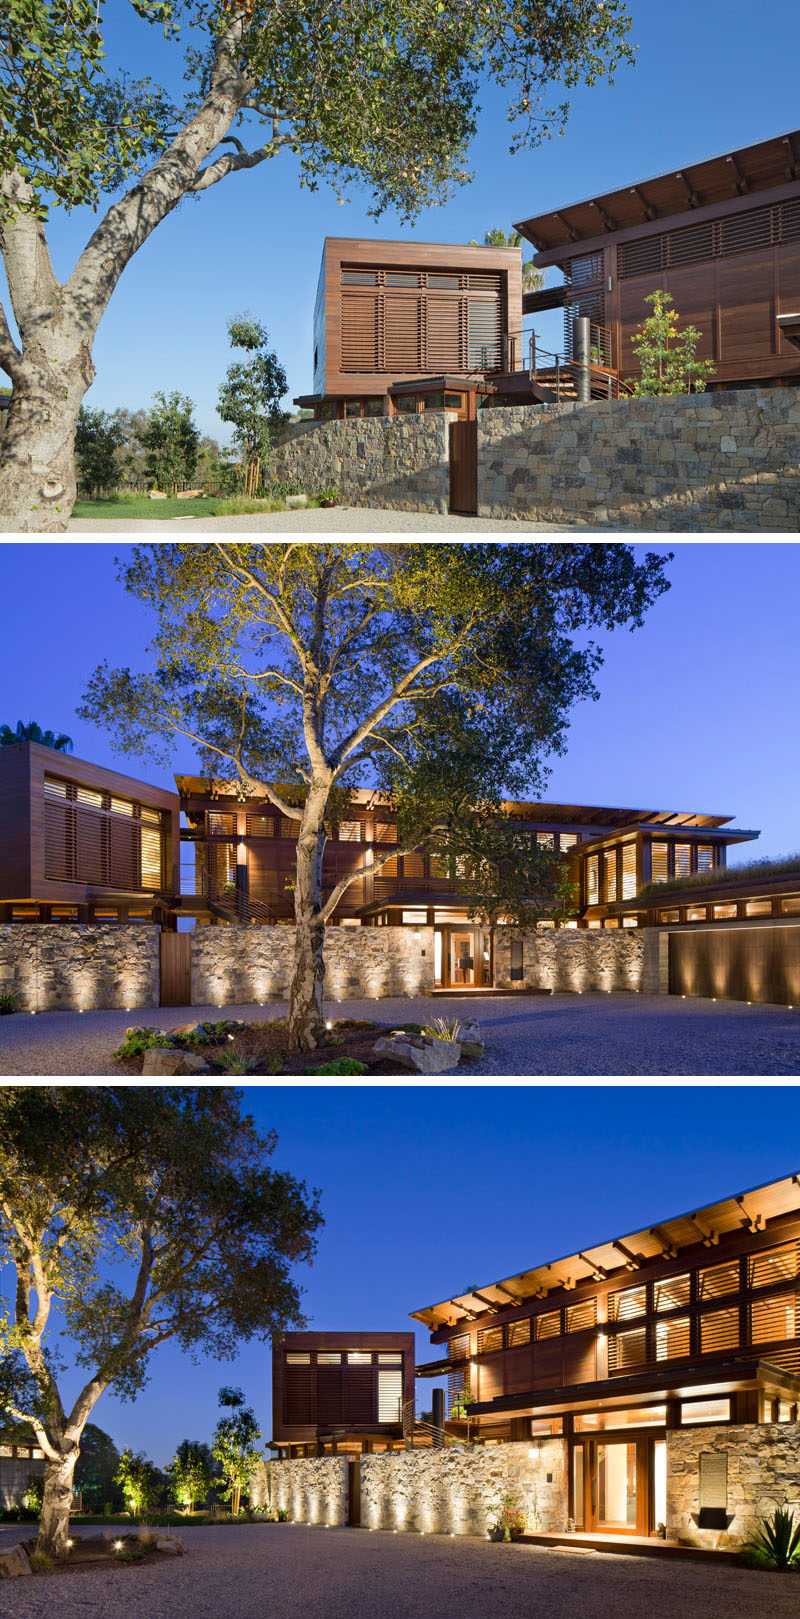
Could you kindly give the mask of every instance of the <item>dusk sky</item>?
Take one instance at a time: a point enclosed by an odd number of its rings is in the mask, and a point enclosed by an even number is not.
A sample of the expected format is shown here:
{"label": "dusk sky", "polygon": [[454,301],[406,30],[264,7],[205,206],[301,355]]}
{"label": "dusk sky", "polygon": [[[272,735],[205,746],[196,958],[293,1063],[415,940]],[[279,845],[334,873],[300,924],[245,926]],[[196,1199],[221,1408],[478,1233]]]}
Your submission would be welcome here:
{"label": "dusk sky", "polygon": [[[665,9],[649,0],[629,0],[637,64],[621,71],[614,87],[603,83],[576,91],[566,133],[536,150],[510,156],[505,94],[492,90],[482,94],[478,133],[469,158],[476,178],[443,207],[428,209],[408,228],[393,212],[372,220],[365,190],[353,189],[342,207],[331,189],[299,190],[297,162],[289,153],[214,187],[198,199],[184,202],[145,244],[126,271],[100,328],[94,352],[98,375],[86,402],[103,408],[148,406],[156,390],[178,390],[193,397],[201,429],[225,441],[228,432],[214,412],[218,388],[231,357],[226,335],[226,319],[247,310],[264,322],[288,374],[289,396],[311,389],[312,312],[323,240],[329,234],[462,243],[511,222],[792,130],[798,125],[796,56],[788,44],[796,32],[796,3],[786,0],[678,0]],[[109,63],[160,79],[180,95],[180,61],[162,42],[158,29],[139,22],[128,5],[107,5]],[[95,224],[86,209],[54,217],[49,233],[56,272],[66,278]],[[561,313],[537,318],[537,330],[545,347],[560,346]]]}
{"label": "dusk sky", "polygon": [[[759,841],[731,847],[730,862],[791,853],[800,848],[800,767],[796,620],[800,589],[800,542],[683,541],[679,538],[635,545],[639,557],[649,548],[676,554],[667,571],[672,587],[647,614],[643,629],[599,635],[606,657],[597,680],[599,700],[574,709],[564,757],[554,759],[546,796],[553,801],[648,809],[694,810],[732,815],[738,827],[761,830]],[[32,719],[73,736],[77,756],[174,789],[172,774],[143,759],[111,753],[107,733],[77,719],[75,712],[95,665],[103,660],[142,668],[153,615],[125,595],[115,576],[115,557],[130,555],[130,548],[110,543],[73,543],[4,542],[0,557],[6,614],[0,646],[0,724]],[[175,750],[174,770],[191,771],[197,764],[188,744]]]}
{"label": "dusk sky", "polygon": [[[260,1127],[278,1131],[275,1164],[320,1189],[325,1224],[314,1265],[297,1269],[309,1322],[316,1330],[410,1330],[408,1312],[445,1299],[473,1284],[480,1285],[800,1170],[800,1096],[792,1086],[653,1088],[519,1086],[398,1087],[251,1087],[245,1101]],[[152,1381],[133,1407],[104,1395],[93,1417],[121,1446],[128,1443],[165,1465],[184,1436],[209,1440],[218,1415],[217,1394],[222,1384],[239,1384],[256,1411],[266,1439],[270,1438],[270,1347],[252,1342],[233,1363],[207,1360],[195,1367],[178,1349],[166,1344],[152,1357]],[[416,1350],[421,1361],[441,1353],[419,1326]],[[431,1382],[419,1382],[416,1393],[429,1405]]]}

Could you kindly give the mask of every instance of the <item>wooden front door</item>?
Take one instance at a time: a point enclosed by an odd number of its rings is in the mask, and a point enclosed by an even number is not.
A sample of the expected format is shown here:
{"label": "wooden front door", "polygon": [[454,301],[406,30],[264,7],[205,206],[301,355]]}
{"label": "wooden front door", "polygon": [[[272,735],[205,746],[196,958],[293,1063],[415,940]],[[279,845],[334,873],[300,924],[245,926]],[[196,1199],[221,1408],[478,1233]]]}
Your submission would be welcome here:
{"label": "wooden front door", "polygon": [[577,1440],[572,1451],[572,1515],[577,1533],[647,1536],[651,1531],[654,1461],[654,1445],[648,1438],[636,1437],[628,1440],[618,1436]]}
{"label": "wooden front door", "polygon": [[167,931],[162,930],[160,942],[160,1005],[165,1006],[191,1006],[191,934]]}
{"label": "wooden front door", "polygon": [[437,987],[468,988],[492,987],[493,979],[492,946],[491,935],[487,930],[467,924],[463,927],[455,925],[435,929],[435,982]]}
{"label": "wooden front door", "polygon": [[476,515],[478,500],[477,477],[477,420],[456,420],[449,424],[450,512],[466,515]]}

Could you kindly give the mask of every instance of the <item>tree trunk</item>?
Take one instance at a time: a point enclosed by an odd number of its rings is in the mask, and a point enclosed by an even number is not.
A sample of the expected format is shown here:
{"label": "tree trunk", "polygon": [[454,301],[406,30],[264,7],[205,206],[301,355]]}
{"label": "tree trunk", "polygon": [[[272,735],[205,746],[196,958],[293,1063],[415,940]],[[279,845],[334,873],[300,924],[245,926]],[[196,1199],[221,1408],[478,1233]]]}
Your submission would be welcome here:
{"label": "tree trunk", "polygon": [[296,942],[295,966],[290,988],[289,1031],[289,1050],[295,1052],[311,1052],[324,1045],[326,1036],[323,1008],[324,958],[324,925],[320,915],[322,903],[322,859],[326,837],[323,820],[327,797],[327,788],[324,793],[312,791],[306,803],[297,849],[295,900]]}
{"label": "tree trunk", "polygon": [[76,1445],[64,1453],[58,1461],[46,1461],[44,1496],[36,1550],[58,1559],[67,1555],[70,1517],[73,1497],[73,1476],[80,1448]]}
{"label": "tree trunk", "polygon": [[[76,497],[74,442],[81,401],[95,374],[89,351],[85,349],[43,365],[28,367],[22,380],[15,384],[0,446],[0,532],[24,532],[41,533],[65,531]],[[59,346],[54,332],[53,349],[57,352]]]}

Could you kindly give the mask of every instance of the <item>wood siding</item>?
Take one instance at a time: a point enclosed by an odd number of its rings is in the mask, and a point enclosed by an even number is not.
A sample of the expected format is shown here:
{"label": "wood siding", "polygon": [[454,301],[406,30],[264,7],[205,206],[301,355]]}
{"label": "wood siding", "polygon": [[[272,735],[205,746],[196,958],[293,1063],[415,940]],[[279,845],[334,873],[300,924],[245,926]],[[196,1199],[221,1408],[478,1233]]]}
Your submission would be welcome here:
{"label": "wood siding", "polygon": [[669,938],[669,988],[671,994],[799,1006],[800,1002],[800,924],[783,926],[698,928],[696,932],[671,932]]}
{"label": "wood siding", "polygon": [[[360,1434],[374,1431],[400,1434],[400,1416],[390,1422],[382,1421],[379,1406],[379,1379],[381,1372],[401,1372],[401,1403],[413,1401],[415,1362],[413,1333],[344,1332],[286,1333],[273,1348],[273,1437],[280,1442],[303,1444],[315,1440],[323,1430],[332,1429]],[[369,1355],[369,1364],[348,1363],[348,1351]],[[401,1357],[388,1362],[379,1360],[382,1353]],[[325,1357],[341,1357],[337,1363],[329,1364]]]}

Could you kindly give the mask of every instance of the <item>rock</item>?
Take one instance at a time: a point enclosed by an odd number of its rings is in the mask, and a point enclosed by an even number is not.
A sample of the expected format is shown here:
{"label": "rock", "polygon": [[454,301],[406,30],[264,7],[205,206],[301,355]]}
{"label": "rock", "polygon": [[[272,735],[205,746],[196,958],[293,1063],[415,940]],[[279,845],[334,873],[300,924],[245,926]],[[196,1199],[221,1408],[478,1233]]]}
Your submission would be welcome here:
{"label": "rock", "polygon": [[184,1541],[179,1537],[171,1537],[167,1539],[157,1538],[155,1549],[160,1552],[168,1555],[181,1556],[185,1555],[186,1550]]}
{"label": "rock", "polygon": [[142,1075],[168,1077],[192,1074],[209,1073],[209,1068],[203,1059],[191,1053],[170,1049],[156,1047],[146,1050],[143,1057]]}
{"label": "rock", "polygon": [[126,1039],[137,1034],[147,1035],[155,1033],[161,1033],[162,1031],[157,1030],[152,1026],[131,1026],[125,1029],[125,1035]]}
{"label": "rock", "polygon": [[190,1022],[177,1026],[173,1027],[170,1031],[166,1031],[170,1036],[187,1035],[203,1029],[204,1025],[194,1022]]}
{"label": "rock", "polygon": [[201,488],[196,488],[176,492],[178,500],[198,499],[205,498],[205,491]]}
{"label": "rock", "polygon": [[149,493],[149,500],[165,500],[169,497],[165,493],[155,490],[151,490]]}
{"label": "rock", "polygon": [[291,509],[296,508],[301,508],[307,506],[307,501],[308,497],[304,494],[287,496],[285,502],[286,506]]}
{"label": "rock", "polygon": [[7,1579],[31,1575],[31,1566],[27,1553],[22,1545],[17,1545],[7,1552],[0,1554],[0,1579]]}
{"label": "rock", "polygon": [[479,1024],[475,1021],[470,1020],[462,1023],[459,1038],[461,1057],[471,1060],[479,1060],[484,1054],[484,1042],[480,1032]]}
{"label": "rock", "polygon": [[408,1038],[390,1039],[382,1038],[377,1041],[373,1049],[373,1056],[387,1059],[403,1070],[425,1074],[439,1073],[456,1067],[460,1058],[460,1045],[456,1042],[446,1041],[435,1038],[425,1040],[420,1037],[412,1036]]}

